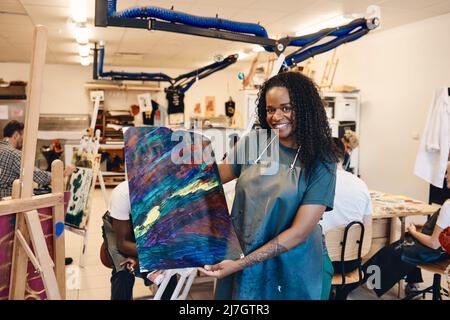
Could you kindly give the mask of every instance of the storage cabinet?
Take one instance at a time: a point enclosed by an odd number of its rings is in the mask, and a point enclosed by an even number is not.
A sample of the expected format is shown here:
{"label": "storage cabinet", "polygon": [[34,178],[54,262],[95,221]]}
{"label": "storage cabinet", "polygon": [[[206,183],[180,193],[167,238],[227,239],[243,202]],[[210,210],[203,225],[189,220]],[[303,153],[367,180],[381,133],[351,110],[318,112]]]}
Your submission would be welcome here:
{"label": "storage cabinet", "polygon": [[[351,130],[356,132],[359,137],[360,135],[360,93],[326,92],[321,93],[325,103],[325,108],[329,122],[333,137],[342,138],[346,130]],[[350,167],[354,169],[354,174],[359,175],[359,152],[360,148],[359,147],[352,151],[351,158]]]}

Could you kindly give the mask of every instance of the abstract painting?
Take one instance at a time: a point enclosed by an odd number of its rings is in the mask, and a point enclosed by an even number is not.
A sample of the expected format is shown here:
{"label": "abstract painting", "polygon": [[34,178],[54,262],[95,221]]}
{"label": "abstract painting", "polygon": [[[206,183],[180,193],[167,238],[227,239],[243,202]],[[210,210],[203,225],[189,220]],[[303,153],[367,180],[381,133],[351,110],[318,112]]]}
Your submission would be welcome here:
{"label": "abstract painting", "polygon": [[70,187],[69,192],[70,190],[71,195],[65,219],[66,224],[76,228],[82,229],[85,225],[87,217],[87,209],[90,192],[91,187],[93,178],[93,170],[88,168],[80,168],[78,167],[74,173],[72,173],[69,185]]}
{"label": "abstract painting", "polygon": [[178,163],[173,161],[173,155],[181,150],[191,150],[193,141],[203,140],[203,146],[209,146],[210,142],[203,136],[185,131],[175,131],[162,127],[133,127],[125,131],[125,157],[127,169],[131,206],[131,215],[137,246],[141,272],[163,269],[172,269],[204,266],[206,264],[214,264],[226,259],[238,259],[242,251],[232,225],[217,167],[213,157],[209,161],[193,163]]}

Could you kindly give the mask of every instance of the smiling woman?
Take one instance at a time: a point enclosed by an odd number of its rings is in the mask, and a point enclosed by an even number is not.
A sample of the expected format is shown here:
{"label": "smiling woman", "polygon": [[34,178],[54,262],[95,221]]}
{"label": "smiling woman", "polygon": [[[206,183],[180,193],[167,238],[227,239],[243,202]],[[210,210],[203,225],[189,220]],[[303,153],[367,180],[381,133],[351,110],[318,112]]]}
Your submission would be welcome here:
{"label": "smiling woman", "polygon": [[[218,282],[216,297],[220,299],[327,299],[330,291],[333,269],[325,248],[321,230],[318,224],[325,210],[330,211],[333,206],[335,183],[336,157],[324,108],[316,87],[310,79],[298,73],[289,72],[277,75],[265,83],[259,93],[258,112],[259,120],[263,128],[276,130],[280,142],[278,170],[270,175],[262,174],[267,163],[257,162],[245,159],[244,163],[235,164],[225,159],[226,163],[218,166],[222,183],[238,178],[235,198],[232,211],[232,221],[245,256],[238,260],[226,260],[212,266],[205,266],[202,272],[222,279]],[[237,154],[245,153],[245,139],[241,139],[236,146]],[[257,150],[264,150],[264,144],[271,145],[274,140],[269,138]]]}

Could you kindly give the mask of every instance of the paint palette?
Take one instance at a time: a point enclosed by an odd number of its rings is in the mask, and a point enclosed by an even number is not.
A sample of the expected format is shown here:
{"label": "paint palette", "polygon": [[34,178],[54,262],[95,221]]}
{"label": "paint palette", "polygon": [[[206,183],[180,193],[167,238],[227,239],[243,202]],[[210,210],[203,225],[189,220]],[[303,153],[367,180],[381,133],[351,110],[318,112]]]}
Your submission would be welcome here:
{"label": "paint palette", "polygon": [[124,135],[125,141],[125,156],[129,186],[132,222],[137,245],[141,272],[163,269],[172,269],[204,266],[206,264],[214,264],[226,259],[238,259],[242,252],[232,225],[217,167],[213,156],[204,161],[202,155],[192,164],[190,151],[195,151],[194,142],[200,141],[200,145],[211,155],[210,141],[204,136],[186,131],[173,131],[164,127],[133,127],[127,129]]}

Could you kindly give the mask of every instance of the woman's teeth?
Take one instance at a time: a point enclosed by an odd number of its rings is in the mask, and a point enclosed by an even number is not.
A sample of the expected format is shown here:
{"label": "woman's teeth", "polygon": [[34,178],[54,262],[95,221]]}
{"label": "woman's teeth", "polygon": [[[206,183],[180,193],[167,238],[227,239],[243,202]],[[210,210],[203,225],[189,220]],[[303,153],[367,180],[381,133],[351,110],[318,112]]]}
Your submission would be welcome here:
{"label": "woman's teeth", "polygon": [[278,124],[273,127],[276,129],[283,129],[287,127],[289,125],[287,124]]}

